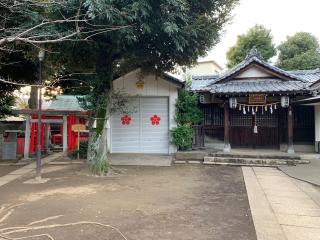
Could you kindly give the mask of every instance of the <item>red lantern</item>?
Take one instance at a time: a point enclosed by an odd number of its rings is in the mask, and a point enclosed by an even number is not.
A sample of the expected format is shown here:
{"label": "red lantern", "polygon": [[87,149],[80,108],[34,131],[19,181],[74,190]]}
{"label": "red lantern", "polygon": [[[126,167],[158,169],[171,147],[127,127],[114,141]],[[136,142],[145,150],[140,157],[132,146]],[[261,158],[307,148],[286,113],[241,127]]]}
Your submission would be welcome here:
{"label": "red lantern", "polygon": [[130,125],[132,119],[129,115],[125,115],[122,117],[121,118],[122,125]]}
{"label": "red lantern", "polygon": [[160,123],[161,118],[157,115],[156,114],[154,115],[150,118],[150,120],[153,126],[154,125],[159,125]]}

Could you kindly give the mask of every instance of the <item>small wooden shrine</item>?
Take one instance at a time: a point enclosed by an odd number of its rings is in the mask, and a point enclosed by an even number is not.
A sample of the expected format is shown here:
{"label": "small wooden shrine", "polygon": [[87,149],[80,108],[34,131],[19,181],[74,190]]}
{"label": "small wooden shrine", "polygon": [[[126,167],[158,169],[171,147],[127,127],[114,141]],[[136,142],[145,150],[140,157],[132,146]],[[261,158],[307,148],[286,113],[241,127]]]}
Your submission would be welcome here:
{"label": "small wooden shrine", "polygon": [[314,84],[320,79],[320,71],[285,71],[274,66],[263,60],[257,51],[253,49],[243,62],[221,75],[213,76],[202,76],[194,77],[192,82],[191,91],[198,92],[200,97],[200,104],[203,111],[203,125],[205,135],[209,138],[224,141],[224,151],[230,151],[231,147],[262,148],[269,148],[285,150],[290,153],[294,153],[294,145],[314,145],[315,124],[314,119],[314,107],[299,104],[301,100],[317,94]]}
{"label": "small wooden shrine", "polygon": [[[41,144],[43,153],[44,152],[61,149],[66,157],[69,151],[76,149],[77,145],[77,138],[78,136],[76,132],[72,131],[72,126],[75,124],[87,124],[87,113],[80,105],[76,96],[71,96],[63,95],[58,97],[48,104],[42,104],[44,105],[41,117],[42,121],[41,126],[42,129],[41,134]],[[38,115],[37,110],[25,109],[21,110],[16,110],[15,112],[26,117],[26,121],[24,151],[24,158],[29,158],[29,156],[35,154],[38,140],[38,136],[37,132],[38,126]],[[80,136],[80,140],[87,140],[88,136],[85,130]]]}

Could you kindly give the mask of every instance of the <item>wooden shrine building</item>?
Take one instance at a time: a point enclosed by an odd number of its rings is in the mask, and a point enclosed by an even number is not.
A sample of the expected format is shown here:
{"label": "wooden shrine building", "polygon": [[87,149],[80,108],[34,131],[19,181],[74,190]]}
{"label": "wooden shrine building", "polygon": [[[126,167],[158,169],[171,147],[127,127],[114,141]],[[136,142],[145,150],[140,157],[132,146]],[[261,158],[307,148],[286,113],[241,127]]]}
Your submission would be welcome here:
{"label": "wooden shrine building", "polygon": [[207,145],[220,146],[227,152],[234,148],[265,148],[278,149],[292,154],[298,147],[300,151],[309,150],[314,150],[315,140],[315,107],[301,104],[301,100],[314,96],[318,94],[317,83],[320,79],[320,70],[285,71],[274,66],[263,60],[257,50],[253,48],[244,61],[221,75],[193,77],[191,91],[198,92],[200,97],[200,104],[203,111],[203,121],[202,126]]}

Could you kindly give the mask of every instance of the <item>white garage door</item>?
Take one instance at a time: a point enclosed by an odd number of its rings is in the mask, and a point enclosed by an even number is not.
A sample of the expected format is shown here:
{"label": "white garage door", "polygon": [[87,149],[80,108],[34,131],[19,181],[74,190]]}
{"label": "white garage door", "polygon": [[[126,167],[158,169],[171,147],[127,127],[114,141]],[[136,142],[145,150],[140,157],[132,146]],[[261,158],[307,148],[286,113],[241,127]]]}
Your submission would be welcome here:
{"label": "white garage door", "polygon": [[169,150],[169,139],[168,98],[162,97],[156,97],[144,98],[131,98],[129,108],[131,112],[130,114],[117,114],[112,116],[111,121],[111,153],[157,153],[168,154]]}

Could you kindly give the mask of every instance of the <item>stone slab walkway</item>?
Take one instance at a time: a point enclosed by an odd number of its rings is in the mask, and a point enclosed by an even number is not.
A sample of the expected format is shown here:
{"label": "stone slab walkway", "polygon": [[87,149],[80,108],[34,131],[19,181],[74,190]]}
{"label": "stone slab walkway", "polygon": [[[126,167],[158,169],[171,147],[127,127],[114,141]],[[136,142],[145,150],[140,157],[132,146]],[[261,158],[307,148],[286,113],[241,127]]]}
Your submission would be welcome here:
{"label": "stone slab walkway", "polygon": [[120,153],[118,154],[110,154],[109,159],[111,163],[111,165],[120,166],[167,166],[171,166],[172,160],[172,156],[168,155],[147,154],[124,154]]}
{"label": "stone slab walkway", "polygon": [[279,169],[288,175],[294,178],[302,180],[316,185],[320,186],[320,159],[309,159],[310,163],[311,164],[305,164],[294,166],[283,166],[279,167]]}
{"label": "stone slab walkway", "polygon": [[[33,162],[29,164],[16,170],[11,172],[8,174],[1,177],[0,178],[0,187],[13,181],[19,178],[24,175],[29,173],[35,170],[36,166],[36,164],[37,163]],[[53,154],[48,156],[42,159],[42,165],[46,164],[57,159],[62,157],[62,153],[55,153]]]}
{"label": "stone slab walkway", "polygon": [[296,180],[288,176],[279,170],[274,168],[244,167],[242,169],[247,190],[250,206],[258,240],[320,240],[320,206],[318,202],[309,194],[308,187],[300,185]]}

